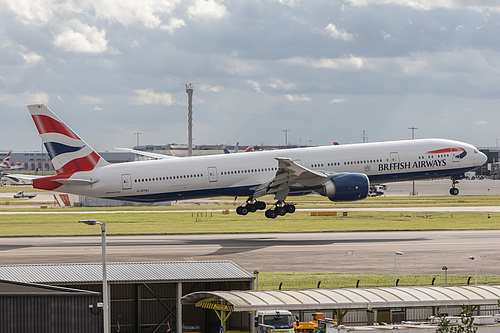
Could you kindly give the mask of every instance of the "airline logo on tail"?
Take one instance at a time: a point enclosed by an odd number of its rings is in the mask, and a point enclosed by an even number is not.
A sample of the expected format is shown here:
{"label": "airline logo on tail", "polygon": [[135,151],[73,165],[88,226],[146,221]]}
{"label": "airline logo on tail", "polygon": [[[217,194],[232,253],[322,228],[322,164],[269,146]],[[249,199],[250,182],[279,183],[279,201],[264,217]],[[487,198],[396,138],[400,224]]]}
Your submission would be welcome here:
{"label": "airline logo on tail", "polygon": [[436,154],[447,153],[451,153],[453,154],[455,158],[460,158],[460,159],[464,158],[467,154],[467,152],[464,148],[458,147],[454,147],[456,148],[447,148],[436,150],[426,152],[429,153]]}
{"label": "airline logo on tail", "polygon": [[49,154],[52,163],[58,174],[79,171],[87,171],[91,170],[102,160],[98,154],[80,138],[64,123],[44,105],[30,105],[28,107],[45,147]]}
{"label": "airline logo on tail", "polygon": [[11,151],[8,152],[10,153],[8,153],[0,164],[0,168],[3,169],[10,169],[10,161]]}
{"label": "airline logo on tail", "polygon": [[9,151],[8,153],[0,164],[0,170],[16,170],[21,169],[24,167],[18,163],[13,165],[10,162],[11,155],[12,151]]}

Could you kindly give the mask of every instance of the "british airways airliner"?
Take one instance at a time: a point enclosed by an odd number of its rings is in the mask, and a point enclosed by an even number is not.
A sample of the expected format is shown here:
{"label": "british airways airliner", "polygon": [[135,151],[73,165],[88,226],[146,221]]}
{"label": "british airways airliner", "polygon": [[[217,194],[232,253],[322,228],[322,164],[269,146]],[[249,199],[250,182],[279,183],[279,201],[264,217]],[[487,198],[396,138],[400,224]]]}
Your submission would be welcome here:
{"label": "british airways airliner", "polygon": [[287,196],[307,194],[314,192],[327,197],[333,201],[353,201],[367,198],[370,183],[378,183],[450,177],[452,181],[451,195],[457,195],[456,180],[466,172],[477,168],[486,162],[486,156],[472,145],[457,141],[441,139],[425,139],[328,146],[254,152],[242,154],[225,154],[180,158],[162,159],[111,164],[106,161],[49,109],[44,105],[29,105],[28,108],[56,171],[56,175],[35,178],[32,183],[35,188],[95,197],[140,202],[156,202],[219,196],[245,197],[247,201],[236,209],[239,215],[266,209],[266,203],[257,199],[265,195],[274,194],[275,204],[264,213],[267,218],[275,218],[295,211],[295,206],[286,202]]}

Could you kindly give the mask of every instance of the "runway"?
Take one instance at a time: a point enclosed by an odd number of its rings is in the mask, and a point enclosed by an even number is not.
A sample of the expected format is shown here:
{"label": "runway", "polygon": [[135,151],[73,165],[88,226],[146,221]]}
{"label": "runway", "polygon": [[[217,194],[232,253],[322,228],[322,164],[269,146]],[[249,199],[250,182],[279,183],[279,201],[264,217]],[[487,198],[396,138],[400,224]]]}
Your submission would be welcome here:
{"label": "runway", "polygon": [[[404,252],[404,256],[398,256],[398,273],[415,273],[442,274],[441,269],[444,264],[449,268],[448,274],[472,274],[476,265],[479,274],[500,274],[500,231],[486,231],[436,231],[414,232],[377,232],[266,234],[208,235],[156,236],[113,236],[107,238],[108,262],[190,261],[209,260],[231,260],[249,271],[258,270],[262,272],[304,272],[393,273],[395,251]],[[101,237],[48,237],[46,238],[4,238],[0,240],[0,264],[82,263],[93,262],[101,262]],[[467,259],[472,255],[476,257],[476,262]]]}

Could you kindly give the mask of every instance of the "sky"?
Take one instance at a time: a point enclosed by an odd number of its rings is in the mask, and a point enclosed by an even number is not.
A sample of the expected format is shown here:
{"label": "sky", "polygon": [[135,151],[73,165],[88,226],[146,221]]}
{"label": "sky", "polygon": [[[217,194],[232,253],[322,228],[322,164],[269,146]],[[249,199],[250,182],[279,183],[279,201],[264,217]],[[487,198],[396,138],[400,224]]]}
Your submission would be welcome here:
{"label": "sky", "polygon": [[193,144],[284,145],[286,136],[289,144],[322,145],[411,139],[413,126],[415,138],[444,138],[460,140],[482,147],[498,147],[500,135],[500,2],[492,0],[327,0],[120,0],[0,0],[0,150],[28,151],[41,149],[41,143],[25,105],[44,103],[97,151],[148,144],[187,143],[187,96],[184,83],[194,83],[193,112]]}

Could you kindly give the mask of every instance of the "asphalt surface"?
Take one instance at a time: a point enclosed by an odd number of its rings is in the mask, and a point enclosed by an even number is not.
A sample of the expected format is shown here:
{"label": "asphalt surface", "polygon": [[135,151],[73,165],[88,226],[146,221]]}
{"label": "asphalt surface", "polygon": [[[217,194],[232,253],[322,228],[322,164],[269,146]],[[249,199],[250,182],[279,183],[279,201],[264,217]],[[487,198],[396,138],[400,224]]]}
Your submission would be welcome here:
{"label": "asphalt surface", "polygon": [[[398,272],[439,274],[443,265],[447,266],[450,274],[473,274],[476,265],[479,274],[500,274],[500,231],[489,231],[376,232],[334,233],[214,235],[152,236],[116,236],[107,238],[107,253],[109,262],[129,262],[211,260],[232,260],[248,271],[277,272],[327,272],[392,273],[394,269],[394,259],[396,250],[405,253],[397,258]],[[2,238],[0,248],[0,264],[82,263],[101,261],[101,237],[45,237],[43,238]],[[468,258],[472,255],[476,258],[475,262]]]}

